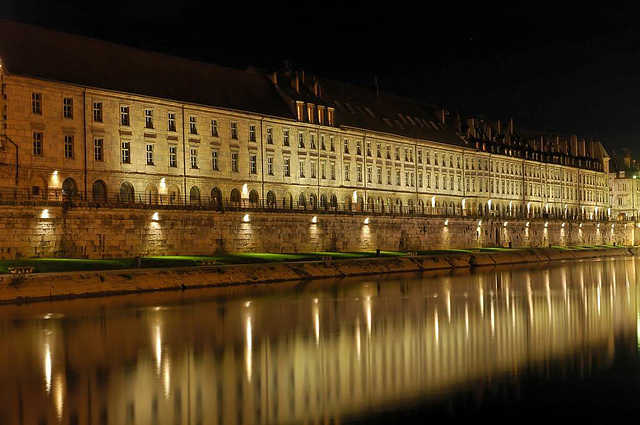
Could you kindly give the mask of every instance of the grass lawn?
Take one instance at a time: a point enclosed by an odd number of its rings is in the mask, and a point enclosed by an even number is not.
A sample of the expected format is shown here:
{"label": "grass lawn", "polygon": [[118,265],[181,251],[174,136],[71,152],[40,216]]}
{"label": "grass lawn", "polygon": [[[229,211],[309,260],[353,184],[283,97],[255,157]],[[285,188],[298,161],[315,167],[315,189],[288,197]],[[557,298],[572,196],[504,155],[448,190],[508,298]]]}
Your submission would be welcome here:
{"label": "grass lawn", "polygon": [[[376,256],[376,251],[364,251],[360,252],[319,252],[297,253],[239,253],[216,256],[164,256],[144,257],[140,260],[142,268],[189,267],[198,266],[201,261],[210,261],[215,260],[216,264],[247,264],[281,262],[310,261],[319,260],[323,257],[330,257],[337,260],[343,259],[371,258]],[[9,272],[10,267],[33,267],[35,273],[79,271],[115,270],[135,268],[135,259],[130,258],[122,259],[99,260],[71,259],[36,259],[14,260],[0,260],[0,274]],[[516,251],[520,249],[500,248],[479,248],[475,249],[457,249],[416,251],[418,255],[470,254],[476,252],[493,252]],[[577,250],[615,248],[621,248],[621,246],[605,245],[581,245],[569,247],[555,246],[551,248],[566,250]],[[380,257],[400,257],[408,255],[408,252],[400,251],[380,251]]]}

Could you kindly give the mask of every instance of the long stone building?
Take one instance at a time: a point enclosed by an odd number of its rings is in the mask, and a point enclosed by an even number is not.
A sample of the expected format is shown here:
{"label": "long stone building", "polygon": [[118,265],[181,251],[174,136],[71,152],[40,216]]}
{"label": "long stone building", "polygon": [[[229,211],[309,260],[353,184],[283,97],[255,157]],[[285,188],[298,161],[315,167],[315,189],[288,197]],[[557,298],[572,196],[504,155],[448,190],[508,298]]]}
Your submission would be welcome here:
{"label": "long stone building", "polygon": [[59,199],[93,203],[148,203],[228,207],[292,208],[480,216],[600,219],[609,218],[609,157],[600,142],[522,130],[509,123],[473,118],[462,121],[458,115],[425,103],[288,69],[270,72],[254,69],[239,71],[0,20],[0,110],[0,192],[3,198]]}

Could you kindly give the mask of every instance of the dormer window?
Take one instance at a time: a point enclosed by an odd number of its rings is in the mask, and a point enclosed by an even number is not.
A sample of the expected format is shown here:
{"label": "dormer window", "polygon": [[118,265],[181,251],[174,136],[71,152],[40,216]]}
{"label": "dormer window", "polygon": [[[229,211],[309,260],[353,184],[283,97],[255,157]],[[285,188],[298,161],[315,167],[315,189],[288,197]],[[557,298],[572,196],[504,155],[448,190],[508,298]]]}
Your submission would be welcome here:
{"label": "dormer window", "polygon": [[327,111],[327,115],[328,125],[330,126],[334,126],[334,109],[332,108],[328,108]]}
{"label": "dormer window", "polygon": [[307,104],[307,112],[308,120],[310,123],[314,123],[314,119],[315,115],[314,109],[315,109],[313,104]]}
{"label": "dormer window", "polygon": [[324,125],[325,121],[324,119],[325,109],[323,106],[318,106],[317,112],[318,120],[318,124],[323,125]]}
{"label": "dormer window", "polygon": [[304,104],[301,102],[297,102],[296,107],[297,105],[297,117],[298,121],[303,121],[304,119]]}

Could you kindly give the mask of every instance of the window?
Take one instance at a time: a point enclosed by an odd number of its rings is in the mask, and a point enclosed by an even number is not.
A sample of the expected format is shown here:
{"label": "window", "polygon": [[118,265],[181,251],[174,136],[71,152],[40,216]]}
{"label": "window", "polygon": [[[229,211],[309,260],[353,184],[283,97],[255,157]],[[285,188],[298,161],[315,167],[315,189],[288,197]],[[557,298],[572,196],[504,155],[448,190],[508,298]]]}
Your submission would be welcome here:
{"label": "window", "polygon": [[154,163],[154,144],[148,143],[146,145],[146,164],[150,166],[156,165]]}
{"label": "window", "polygon": [[399,186],[401,185],[401,171],[400,169],[396,169],[396,185]]}
{"label": "window", "polygon": [[310,147],[312,150],[316,150],[317,149],[315,141],[315,135],[316,134],[312,133],[310,135]]}
{"label": "window", "polygon": [[121,106],[120,109],[120,117],[121,119],[120,124],[123,126],[128,126],[130,125],[130,121],[129,106]]}
{"label": "window", "polygon": [[377,169],[377,180],[378,184],[382,184],[383,182],[382,167],[378,166]]}
{"label": "window", "polygon": [[271,127],[267,127],[266,131],[267,139],[267,144],[272,144],[274,143],[273,134],[273,128]]}
{"label": "window", "polygon": [[198,150],[195,148],[190,148],[190,165],[191,169],[198,169],[198,163],[197,165],[198,159]]}
{"label": "window", "polygon": [[255,154],[251,154],[249,157],[250,161],[250,173],[253,174],[257,174],[257,157]]}
{"label": "window", "polygon": [[408,149],[406,148],[404,148],[404,161],[407,162],[409,161],[408,153]]}
{"label": "window", "polygon": [[64,157],[67,158],[73,158],[74,154],[74,136],[72,135],[65,135],[64,138]]}
{"label": "window", "polygon": [[391,159],[390,146],[386,146],[386,159],[390,160]]}
{"label": "window", "polygon": [[214,137],[219,137],[217,121],[216,119],[212,119],[211,122],[211,136]]}
{"label": "window", "polygon": [[33,155],[40,156],[44,155],[43,154],[43,133],[38,131],[34,131],[33,134]]}
{"label": "window", "polygon": [[212,170],[217,171],[219,171],[218,156],[218,151],[216,150],[212,150],[211,154],[212,164]]}
{"label": "window", "polygon": [[356,153],[359,157],[362,154],[361,149],[361,145],[360,141],[357,141],[356,146]]}
{"label": "window", "polygon": [[367,167],[367,181],[368,183],[372,183],[372,167]]}
{"label": "window", "polygon": [[249,126],[249,141],[254,142],[256,142],[256,126],[252,124],[250,125]]}
{"label": "window", "polygon": [[324,151],[325,150],[326,150],[325,140],[325,136],[324,135],[320,135],[320,149]]}
{"label": "window", "polygon": [[327,162],[323,161],[321,163],[321,177],[322,179],[326,179],[326,163]]}
{"label": "window", "polygon": [[305,177],[305,162],[306,161],[303,160],[299,161],[299,165],[300,177],[303,178]]}
{"label": "window", "polygon": [[421,171],[419,171],[418,174],[418,187],[421,188],[423,187],[423,175]]}
{"label": "window", "polygon": [[302,102],[298,102],[296,106],[297,106],[297,113],[298,121],[303,121],[304,111],[304,105]]}
{"label": "window", "polygon": [[273,157],[268,157],[267,160],[267,174],[273,176]]}
{"label": "window", "polygon": [[330,174],[331,180],[336,180],[336,166],[335,162],[331,162],[330,165]]}
{"label": "window", "polygon": [[172,167],[177,167],[177,146],[169,146],[169,166]]}
{"label": "window", "polygon": [[317,177],[316,170],[316,162],[312,161],[310,164],[310,176],[311,178],[315,178]]}
{"label": "window", "polygon": [[234,140],[238,140],[238,135],[237,122],[231,122],[230,125],[230,138]]}
{"label": "window", "polygon": [[32,113],[38,115],[42,115],[42,94],[40,93],[32,93]]}
{"label": "window", "polygon": [[367,142],[366,147],[366,156],[370,157],[372,156],[371,151],[371,143],[369,142]]}
{"label": "window", "polygon": [[121,142],[121,162],[125,164],[127,164],[131,163],[131,159],[130,142]]}
{"label": "window", "polygon": [[175,132],[176,130],[176,114],[171,112],[169,112],[168,115],[168,131]]}
{"label": "window", "polygon": [[427,172],[426,179],[427,188],[431,188],[431,175],[432,174],[428,173]]}
{"label": "window", "polygon": [[195,135],[197,135],[198,134],[197,129],[197,117],[193,116],[190,116],[189,118],[190,130],[190,134]]}
{"label": "window", "polygon": [[235,152],[231,154],[231,168],[232,172],[238,172],[238,154],[239,153]]}
{"label": "window", "polygon": [[314,112],[314,105],[310,104],[307,104],[307,113],[309,122],[312,123],[314,122],[315,113]]}
{"label": "window", "polygon": [[344,142],[344,152],[345,154],[349,154],[349,143],[348,139],[345,139]]}
{"label": "window", "polygon": [[361,183],[362,181],[362,167],[359,163],[356,168],[357,170],[357,182]]}
{"label": "window", "polygon": [[328,116],[328,124],[329,126],[333,126],[334,124],[334,110],[331,108],[327,110]]}
{"label": "window", "polygon": [[422,150],[418,150],[417,153],[417,161],[420,165],[422,162]]}
{"label": "window", "polygon": [[94,102],[93,103],[93,121],[96,122],[103,122],[103,107],[102,102],[98,101]]}
{"label": "window", "polygon": [[335,147],[334,136],[330,136],[330,150],[331,152],[335,152]]}
{"label": "window", "polygon": [[284,161],[284,166],[283,168],[285,177],[290,177],[290,160],[289,158],[285,158]]}
{"label": "window", "polygon": [[400,148],[398,147],[396,147],[395,152],[395,160],[399,161],[400,159]]}
{"label": "window", "polygon": [[299,148],[305,148],[304,135],[304,133],[303,132],[299,132],[298,135],[299,135],[298,139],[299,143]]}
{"label": "window", "polygon": [[103,161],[103,154],[104,142],[102,138],[96,138],[98,139],[94,139],[94,160],[97,161]]}
{"label": "window", "polygon": [[389,168],[387,168],[387,184],[390,185],[392,184],[391,169]]}
{"label": "window", "polygon": [[145,128],[149,129],[153,129],[154,128],[153,121],[153,110],[150,109],[146,109],[145,112]]}
{"label": "window", "polygon": [[344,179],[345,181],[349,181],[350,179],[350,168],[349,164],[345,164],[344,167]]}
{"label": "window", "polygon": [[63,98],[63,116],[64,118],[73,119],[73,98]]}
{"label": "window", "polygon": [[290,146],[290,141],[289,137],[290,133],[289,134],[289,129],[283,129],[283,146]]}
{"label": "window", "polygon": [[377,144],[377,155],[376,153],[377,158],[381,158],[381,145],[379,144]]}

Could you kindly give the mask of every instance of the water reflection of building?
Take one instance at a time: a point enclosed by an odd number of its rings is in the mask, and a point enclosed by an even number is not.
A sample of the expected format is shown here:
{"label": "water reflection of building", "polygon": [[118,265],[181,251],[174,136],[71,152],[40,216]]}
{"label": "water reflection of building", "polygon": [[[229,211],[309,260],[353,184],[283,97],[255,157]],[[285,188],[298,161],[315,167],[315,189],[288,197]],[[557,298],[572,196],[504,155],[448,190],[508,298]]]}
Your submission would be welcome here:
{"label": "water reflection of building", "polygon": [[7,423],[180,424],[244,424],[293,422],[322,423],[372,409],[477,386],[487,389],[499,376],[519,377],[520,371],[546,367],[552,361],[568,362],[584,371],[612,361],[615,336],[635,332],[636,278],[635,263],[632,259],[574,264],[534,272],[516,271],[441,278],[431,282],[398,281],[394,276],[383,282],[372,281],[335,289],[294,295],[221,302],[188,302],[163,308],[115,307],[82,317],[72,316],[0,321],[3,348],[0,361],[0,412]]}

